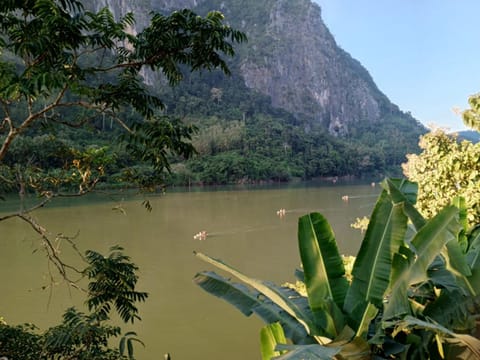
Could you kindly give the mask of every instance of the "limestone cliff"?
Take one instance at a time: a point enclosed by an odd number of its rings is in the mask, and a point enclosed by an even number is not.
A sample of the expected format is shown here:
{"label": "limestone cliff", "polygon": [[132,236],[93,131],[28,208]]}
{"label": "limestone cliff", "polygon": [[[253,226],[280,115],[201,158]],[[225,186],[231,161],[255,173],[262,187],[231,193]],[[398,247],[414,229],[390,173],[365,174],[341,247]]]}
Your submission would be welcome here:
{"label": "limestone cliff", "polygon": [[[137,27],[141,29],[151,10],[167,12],[179,8],[188,7],[202,14],[214,9],[222,11],[231,25],[247,33],[250,42],[238,48],[238,55],[232,64],[234,70],[240,72],[246,86],[270,97],[272,105],[321,124],[334,136],[344,136],[349,134],[350,129],[363,122],[381,122],[390,114],[404,115],[376,86],[368,72],[361,64],[338,46],[322,19],[320,7],[310,0],[141,0],[134,2],[123,0],[101,0],[96,2],[96,6],[109,6],[117,16],[128,11],[133,11],[138,19]],[[150,84],[156,80],[146,77]]]}

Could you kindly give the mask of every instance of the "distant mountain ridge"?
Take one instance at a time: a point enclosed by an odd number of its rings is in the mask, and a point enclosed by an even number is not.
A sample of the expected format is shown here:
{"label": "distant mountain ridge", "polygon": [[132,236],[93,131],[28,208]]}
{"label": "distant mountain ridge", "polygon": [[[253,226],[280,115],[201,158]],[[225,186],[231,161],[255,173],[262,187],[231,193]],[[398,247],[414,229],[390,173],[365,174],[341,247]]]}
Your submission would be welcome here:
{"label": "distant mountain ridge", "polygon": [[467,140],[473,143],[477,143],[480,142],[480,132],[469,130],[464,130],[466,131],[461,131],[457,132],[458,136],[458,139],[463,140]]}

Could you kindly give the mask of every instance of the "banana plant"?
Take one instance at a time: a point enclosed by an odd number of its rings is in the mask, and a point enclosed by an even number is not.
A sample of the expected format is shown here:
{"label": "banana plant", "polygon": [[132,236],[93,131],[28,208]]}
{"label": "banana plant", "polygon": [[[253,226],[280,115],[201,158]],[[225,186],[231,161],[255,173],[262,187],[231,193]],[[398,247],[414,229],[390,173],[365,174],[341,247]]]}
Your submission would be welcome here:
{"label": "banana plant", "polygon": [[[369,225],[353,266],[351,282],[347,281],[342,259],[338,251],[333,231],[325,218],[319,213],[308,214],[299,218],[298,233],[299,248],[303,269],[299,272],[306,288],[306,297],[294,290],[251,278],[220,261],[199,253],[198,257],[233,275],[246,285],[237,284],[211,272],[198,273],[193,280],[208,292],[230,302],[246,315],[256,313],[268,324],[262,331],[262,353],[263,359],[333,359],[351,359],[390,358],[394,356],[423,359],[433,346],[439,358],[454,347],[460,347],[469,356],[475,356],[480,348],[479,341],[470,335],[456,336],[452,328],[455,319],[458,328],[458,313],[468,320],[462,330],[473,330],[472,313],[479,302],[480,280],[480,229],[465,230],[463,202],[459,198],[432,219],[425,220],[414,207],[417,189],[416,185],[405,180],[386,179],[382,184],[383,188],[370,219]],[[283,337],[290,339],[293,345],[287,345]],[[448,305],[449,312],[441,312]]]}

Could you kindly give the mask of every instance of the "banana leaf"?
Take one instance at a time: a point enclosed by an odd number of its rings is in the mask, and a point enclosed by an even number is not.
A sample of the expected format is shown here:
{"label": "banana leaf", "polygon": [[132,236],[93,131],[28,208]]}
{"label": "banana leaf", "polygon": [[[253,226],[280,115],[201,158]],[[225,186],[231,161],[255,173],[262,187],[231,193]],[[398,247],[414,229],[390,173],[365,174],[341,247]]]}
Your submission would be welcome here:
{"label": "banana leaf", "polygon": [[[445,260],[445,268],[435,273],[437,277],[441,275],[446,279],[447,272],[450,272],[456,276],[457,280],[464,284],[465,291],[475,296],[477,295],[471,283],[467,278],[472,275],[464,254],[467,248],[467,239],[465,235],[465,231],[467,224],[467,211],[464,198],[458,197],[451,202],[459,209],[459,221],[462,226],[462,230],[458,234],[456,241],[449,241],[446,245],[442,252]],[[387,178],[383,183],[392,198],[393,203],[404,202],[404,209],[405,213],[413,223],[417,231],[423,227],[426,221],[413,205],[412,198],[404,194],[405,190],[400,191],[397,187],[399,180],[392,180]],[[405,187],[412,186],[409,191],[410,195],[414,193],[414,189],[417,185],[413,183],[407,184]]]}
{"label": "banana leaf", "polygon": [[233,305],[245,315],[249,316],[254,313],[258,315],[262,320],[268,324],[278,322],[282,325],[288,338],[297,343],[311,343],[315,341],[310,338],[304,326],[296,319],[284,311],[276,304],[269,299],[262,296],[258,291],[253,290],[242,284],[235,283],[213,272],[203,272],[195,275],[194,282],[207,292],[228,302]]}
{"label": "banana leaf", "polygon": [[480,294],[480,225],[477,225],[477,227],[471,231],[472,232],[468,235],[469,247],[466,255],[467,261],[471,269],[472,274],[469,278],[470,283],[476,292]]}
{"label": "banana leaf", "polygon": [[472,283],[470,279],[472,272],[468,263],[466,255],[463,251],[461,245],[458,240],[459,233],[457,233],[457,237],[447,242],[445,247],[442,251],[442,255],[445,260],[446,268],[457,280],[457,284],[462,288],[466,295],[476,296],[479,295],[479,285]]}
{"label": "banana leaf", "polygon": [[471,269],[475,269],[477,263],[480,267],[480,225],[476,225],[478,226],[472,230],[468,236],[468,242],[467,261]]}
{"label": "banana leaf", "polygon": [[260,337],[261,339],[261,350],[262,360],[271,360],[273,357],[281,355],[284,351],[280,351],[274,350],[278,344],[286,344],[287,342],[283,329],[280,323],[276,322],[278,323],[273,323],[266,326],[261,329]]}
{"label": "banana leaf", "polygon": [[432,320],[450,329],[455,329],[456,332],[470,332],[475,329],[476,324],[475,322],[474,309],[480,306],[480,297],[475,298],[470,296],[466,296],[460,291],[451,291],[444,289],[440,292],[440,296],[433,301],[429,302],[423,311],[423,315]]}
{"label": "banana leaf", "polygon": [[458,196],[460,197],[455,197],[452,201],[452,205],[456,206],[459,210],[459,221],[462,227],[462,229],[459,234],[458,241],[460,246],[463,253],[466,253],[468,246],[468,240],[466,235],[468,227],[468,212],[466,204],[465,198]]}
{"label": "banana leaf", "polygon": [[461,197],[456,197],[452,202],[453,205],[457,207],[459,211],[458,215],[458,219],[460,226],[459,232],[456,234],[456,238],[452,241],[447,242],[446,247],[443,249],[442,254],[445,260],[447,270],[451,272],[456,278],[458,284],[462,287],[466,294],[473,296],[478,296],[480,293],[480,285],[472,277],[472,269],[466,255],[469,242],[466,234],[468,221],[467,218],[467,211],[465,199]]}
{"label": "banana leaf", "polygon": [[416,198],[418,190],[418,184],[402,179],[390,179],[386,178],[382,183],[382,185],[389,194],[394,204],[403,203],[405,213],[408,217],[414,226],[416,231],[417,231],[424,226],[426,221],[423,217],[414,206],[416,202]]}
{"label": "banana leaf", "polygon": [[410,286],[424,281],[428,280],[428,271],[429,267],[441,251],[448,241],[456,241],[456,235],[460,229],[460,225],[458,222],[458,209],[453,206],[448,206],[425,224],[417,233],[412,242],[413,249],[401,248],[402,251],[396,254],[393,262],[394,270],[392,273],[392,286],[387,304],[384,307],[384,319],[389,319],[410,313],[409,300],[407,291]]}
{"label": "banana leaf", "polygon": [[335,358],[333,357],[341,351],[341,347],[329,347],[318,345],[277,345],[276,349],[279,351],[289,351],[285,354],[274,358],[271,360],[306,360],[304,359],[313,360],[330,360]]}
{"label": "banana leaf", "polygon": [[[402,178],[387,178],[381,182],[381,186],[389,192],[393,199],[395,203],[398,202],[405,202],[410,204],[415,205],[417,199],[418,189],[418,185],[416,182],[412,182],[406,179]],[[395,189],[397,189],[397,194],[401,195],[402,199],[396,199],[392,192]]]}
{"label": "banana leaf", "polygon": [[453,344],[462,348],[463,348],[463,355],[460,359],[480,359],[480,340],[472,336],[464,334],[458,334],[439,324],[423,320],[407,315],[404,319],[396,322],[394,331],[392,335],[395,337],[399,332],[404,331],[408,333],[413,329],[418,329],[425,330],[435,333],[437,341],[442,341],[448,344]]}
{"label": "banana leaf", "polygon": [[437,256],[429,267],[427,271],[428,278],[433,285],[440,289],[444,288],[450,291],[456,291],[465,295],[467,293],[464,291],[462,292],[458,282],[457,278],[451,271],[447,269],[446,264],[445,258],[442,256]]}
{"label": "banana leaf", "polygon": [[469,360],[474,359],[480,359],[480,340],[472,336],[464,334],[455,334],[455,336],[450,338],[446,338],[444,341],[448,344],[453,347],[448,353],[447,359]]}
{"label": "banana leaf", "polygon": [[317,326],[323,329],[325,333],[319,335],[325,335],[333,339],[344,326],[344,320],[341,311],[348,286],[343,261],[338,251],[333,231],[325,218],[320,213],[312,213],[299,218],[298,233],[299,249],[303,267],[305,284],[307,290],[310,307],[315,317]]}
{"label": "banana leaf", "polygon": [[288,350],[289,352],[284,355],[272,359],[275,360],[288,360],[323,359],[327,360],[336,359],[363,360],[370,360],[372,357],[370,346],[365,340],[358,337],[350,338],[346,341],[339,339],[326,345],[305,345],[301,346],[295,345],[277,345],[276,349],[283,351]]}
{"label": "banana leaf", "polygon": [[[364,327],[362,321],[370,303],[381,309],[385,293],[389,288],[393,257],[404,240],[407,228],[407,217],[404,213],[404,201],[394,204],[387,190],[383,190],[374,208],[367,230],[352,271],[353,279],[345,300],[344,311],[349,315],[350,325],[355,331]],[[406,182],[406,186],[410,189],[410,183]]]}
{"label": "banana leaf", "polygon": [[265,296],[301,324],[309,335],[323,335],[322,330],[315,325],[312,313],[305,298],[300,296],[297,292],[297,296],[291,296],[293,290],[279,287],[271,283],[262,281],[248,277],[239,271],[233,268],[221,261],[210,257],[201,253],[195,253],[196,257],[201,259],[234,276],[247,285],[253,288]]}

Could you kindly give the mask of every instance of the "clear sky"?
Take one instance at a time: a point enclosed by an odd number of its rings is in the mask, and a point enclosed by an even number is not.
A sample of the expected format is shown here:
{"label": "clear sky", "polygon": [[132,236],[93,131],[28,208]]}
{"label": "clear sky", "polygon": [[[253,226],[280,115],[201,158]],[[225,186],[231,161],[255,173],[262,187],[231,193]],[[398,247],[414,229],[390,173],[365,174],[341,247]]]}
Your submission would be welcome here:
{"label": "clear sky", "polygon": [[410,111],[414,117],[426,125],[432,124],[448,128],[453,131],[465,129],[461,117],[453,112],[454,108],[466,109],[468,105],[468,97],[480,91],[480,0],[313,0],[322,7],[322,17],[336,40],[338,45],[362,63],[372,76],[380,90],[404,111]]}

